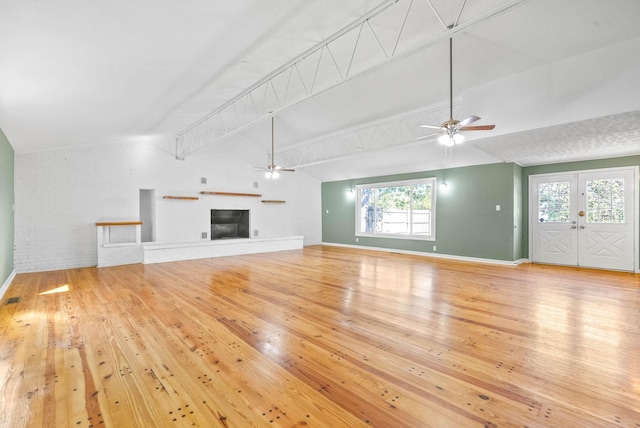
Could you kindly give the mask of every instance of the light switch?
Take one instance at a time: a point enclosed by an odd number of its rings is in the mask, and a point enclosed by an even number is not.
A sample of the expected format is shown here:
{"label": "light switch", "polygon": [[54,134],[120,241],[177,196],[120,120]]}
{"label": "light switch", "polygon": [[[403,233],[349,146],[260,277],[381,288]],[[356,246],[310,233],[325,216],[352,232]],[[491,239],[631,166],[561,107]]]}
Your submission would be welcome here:
{"label": "light switch", "polygon": [[500,211],[501,210],[501,206],[500,205],[496,205],[496,211]]}

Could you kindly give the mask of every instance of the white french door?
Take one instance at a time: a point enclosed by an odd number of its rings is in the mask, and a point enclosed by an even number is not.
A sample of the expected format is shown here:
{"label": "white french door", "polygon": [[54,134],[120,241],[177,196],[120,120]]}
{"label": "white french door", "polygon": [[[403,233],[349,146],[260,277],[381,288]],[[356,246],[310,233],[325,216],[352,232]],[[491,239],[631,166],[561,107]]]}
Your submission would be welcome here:
{"label": "white french door", "polygon": [[623,168],[560,174],[531,176],[529,197],[530,205],[530,253],[532,262],[547,263],[609,269],[631,271],[635,269],[637,235],[636,192],[637,168]]}

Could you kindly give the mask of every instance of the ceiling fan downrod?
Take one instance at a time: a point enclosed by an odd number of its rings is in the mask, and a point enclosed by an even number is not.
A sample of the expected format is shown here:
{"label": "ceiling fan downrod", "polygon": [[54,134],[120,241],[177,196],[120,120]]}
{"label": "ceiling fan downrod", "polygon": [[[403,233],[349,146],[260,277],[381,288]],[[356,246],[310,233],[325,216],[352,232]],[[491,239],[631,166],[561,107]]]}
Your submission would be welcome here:
{"label": "ceiling fan downrod", "polygon": [[449,102],[450,108],[450,121],[453,122],[453,71],[452,48],[452,37],[450,37],[449,40],[449,55],[450,87],[450,104]]}

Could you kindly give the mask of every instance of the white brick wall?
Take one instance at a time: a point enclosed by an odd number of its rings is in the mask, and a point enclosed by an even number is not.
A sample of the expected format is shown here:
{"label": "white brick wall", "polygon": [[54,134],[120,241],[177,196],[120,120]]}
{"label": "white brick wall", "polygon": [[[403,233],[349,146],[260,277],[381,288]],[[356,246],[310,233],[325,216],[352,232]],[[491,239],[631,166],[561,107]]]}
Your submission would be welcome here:
{"label": "white brick wall", "polygon": [[[95,266],[97,262],[95,221],[101,218],[139,218],[139,189],[156,189],[156,242],[201,241],[201,232],[209,232],[210,208],[235,208],[251,210],[251,230],[258,229],[260,237],[303,235],[305,245],[321,243],[321,216],[320,183],[301,171],[284,175],[275,186],[253,170],[256,160],[244,161],[240,151],[220,145],[212,145],[180,161],[164,150],[165,146],[155,143],[120,143],[15,155],[15,268],[18,273]],[[252,193],[263,193],[263,198],[213,196],[199,195],[200,190]],[[198,201],[164,200],[163,195],[200,196]],[[260,199],[285,199],[287,204],[262,204]],[[200,177],[207,177],[208,184],[200,184]],[[259,188],[253,189],[253,182],[259,182]],[[258,152],[260,160],[265,155]]]}

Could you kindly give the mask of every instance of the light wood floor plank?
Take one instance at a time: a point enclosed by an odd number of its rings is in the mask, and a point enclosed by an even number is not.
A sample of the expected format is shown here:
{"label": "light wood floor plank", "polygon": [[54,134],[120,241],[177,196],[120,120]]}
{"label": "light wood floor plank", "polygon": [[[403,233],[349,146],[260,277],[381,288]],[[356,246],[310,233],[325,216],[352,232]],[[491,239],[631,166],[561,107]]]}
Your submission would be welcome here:
{"label": "light wood floor plank", "polygon": [[315,245],[301,250],[171,263],[79,269],[17,275],[4,298],[21,297],[20,303],[0,305],[0,427],[296,427],[640,427],[640,277],[634,274],[538,265],[508,267]]}

